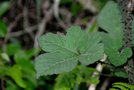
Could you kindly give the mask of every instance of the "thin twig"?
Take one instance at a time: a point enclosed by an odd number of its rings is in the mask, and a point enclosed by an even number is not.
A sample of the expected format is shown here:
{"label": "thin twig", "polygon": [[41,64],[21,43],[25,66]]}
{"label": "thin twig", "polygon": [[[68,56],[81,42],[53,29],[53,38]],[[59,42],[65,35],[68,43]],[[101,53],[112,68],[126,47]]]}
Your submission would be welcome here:
{"label": "thin twig", "polygon": [[[103,68],[104,67],[100,64],[102,63],[98,63],[96,67],[96,70],[100,72],[102,72]],[[96,85],[95,84],[91,84],[88,89],[89,90],[96,90]],[[104,55],[103,58],[99,61],[103,61],[102,62],[106,61],[107,57],[104,53]],[[95,71],[92,76],[93,77],[98,76],[98,75],[99,73]],[[100,77],[98,77],[98,78],[99,78]]]}
{"label": "thin twig", "polygon": [[34,43],[34,48],[38,48],[38,44],[37,40],[39,36],[43,34],[46,28],[46,26],[47,22],[51,19],[52,15],[52,8],[50,8],[47,12],[46,14],[45,12],[45,15],[38,27],[38,30],[35,36]]}
{"label": "thin twig", "polygon": [[55,18],[60,19],[59,16],[59,8],[60,0],[54,0],[53,10]]}
{"label": "thin twig", "polygon": [[23,30],[20,30],[16,32],[11,32],[9,36],[8,37],[8,38],[13,37],[17,37],[23,35],[27,33],[31,33],[36,30],[37,30],[37,25],[34,26],[32,26],[27,28],[26,27],[27,31]]}
{"label": "thin twig", "polygon": [[23,28],[30,36],[33,40],[34,39],[34,35],[30,32],[29,31],[31,30],[27,30],[31,28],[27,28],[31,25],[29,25],[29,21],[28,18],[29,20],[28,15],[28,7],[27,9],[28,6],[26,1],[26,6],[24,6],[23,17],[24,17]]}
{"label": "thin twig", "polygon": [[10,32],[12,31],[15,26],[17,26],[18,22],[23,16],[22,14],[18,14],[18,15],[13,22],[10,23],[8,27],[8,31],[4,40],[4,46],[8,40],[9,35],[10,37]]}
{"label": "thin twig", "polygon": [[71,22],[72,14],[67,10],[65,9],[67,8],[60,8],[59,10],[59,14],[61,14],[64,18],[64,20],[60,19],[62,18],[57,19],[59,26],[60,24],[62,28],[65,29],[73,24]]}
{"label": "thin twig", "polygon": [[100,89],[101,90],[107,90],[108,85],[110,80],[110,78],[107,78],[103,83]]}

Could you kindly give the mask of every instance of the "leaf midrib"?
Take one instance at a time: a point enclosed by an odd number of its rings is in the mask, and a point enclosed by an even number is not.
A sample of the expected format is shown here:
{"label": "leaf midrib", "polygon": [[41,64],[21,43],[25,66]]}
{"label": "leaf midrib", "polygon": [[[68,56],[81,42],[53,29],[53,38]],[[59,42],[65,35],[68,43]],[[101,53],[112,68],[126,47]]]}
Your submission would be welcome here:
{"label": "leaf midrib", "polygon": [[52,42],[46,40],[47,42],[57,46],[67,50],[68,51],[73,53],[77,55],[78,55],[78,53],[69,49],[65,47],[62,47],[65,45],[61,46],[58,44],[56,44]]}
{"label": "leaf midrib", "polygon": [[[71,60],[75,60],[79,61],[76,59],[72,59],[79,56],[74,56],[66,59],[61,59],[61,61],[59,62],[57,62],[53,64],[44,71],[46,72],[50,71],[48,70],[50,69],[61,63],[64,63],[70,60],[71,62]],[[56,57],[56,59],[57,59],[57,58]]]}

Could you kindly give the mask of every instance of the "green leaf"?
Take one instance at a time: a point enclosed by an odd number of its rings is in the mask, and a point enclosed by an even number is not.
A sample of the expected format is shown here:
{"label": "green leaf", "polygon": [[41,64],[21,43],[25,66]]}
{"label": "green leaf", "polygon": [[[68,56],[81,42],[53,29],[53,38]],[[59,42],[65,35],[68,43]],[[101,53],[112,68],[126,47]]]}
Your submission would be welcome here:
{"label": "green leaf", "polygon": [[14,65],[13,67],[9,68],[8,72],[7,70],[7,75],[11,77],[16,83],[17,84],[21,87],[23,88],[27,87],[26,86],[23,80],[21,69],[19,65]]}
{"label": "green leaf", "polygon": [[105,6],[100,13],[98,17],[98,23],[101,28],[107,31],[112,39],[114,39],[114,42],[115,40],[119,48],[123,45],[121,45],[122,43],[122,38],[123,34],[122,30],[122,26],[121,19],[122,21],[121,17],[120,10],[119,12],[118,5],[113,1],[109,1]]}
{"label": "green leaf", "polygon": [[5,23],[1,20],[0,21],[0,37],[4,37],[6,35],[7,31],[7,27]]}
{"label": "green leaf", "polygon": [[[78,51],[79,45],[80,44],[81,44],[82,39],[83,41],[83,37],[86,33],[82,31],[80,27],[78,26],[74,26],[70,27],[68,30],[67,28],[67,33],[65,39],[65,47],[69,48],[69,49],[74,51],[74,53],[78,54],[77,49]],[[81,40],[81,41],[80,42],[80,40]]]}
{"label": "green leaf", "polygon": [[36,59],[35,66],[37,73],[37,77],[41,76],[42,75],[47,75],[60,73],[65,72],[71,71],[76,65],[77,63],[77,59],[74,58],[76,57],[70,57],[64,56],[59,53],[45,53],[47,54],[43,54],[37,57]]}
{"label": "green leaf", "polygon": [[56,74],[64,72],[70,71],[73,69],[74,69],[78,62],[78,60],[82,63],[80,64],[88,65],[93,63],[97,61],[102,57],[104,52],[103,51],[103,45],[100,43],[101,39],[101,38],[98,33],[88,33],[84,31],[82,31],[80,27],[76,26],[73,26],[68,29],[67,28],[67,32],[66,36],[61,34],[55,34],[49,33],[46,35],[41,36],[39,39],[39,43],[41,47],[43,50],[49,52],[46,54],[40,55],[40,56],[36,58],[35,67],[37,72],[37,76],[45,75]]}
{"label": "green leaf", "polygon": [[120,54],[119,51],[110,49],[109,50],[107,53],[108,53],[110,61],[114,66],[118,66],[122,65],[126,63],[128,58],[132,55],[132,50],[129,48],[125,48],[125,50],[124,48]]}
{"label": "green leaf", "polygon": [[117,77],[128,78],[128,74],[124,71],[125,72],[121,71],[117,71],[114,73]]}
{"label": "green leaf", "polygon": [[16,62],[18,66],[19,65],[25,73],[28,73],[28,75],[33,76],[35,75],[35,71],[32,63],[30,60],[20,60]]}
{"label": "green leaf", "polygon": [[[93,47],[97,45],[97,43],[98,45],[101,40],[101,38],[99,34],[100,33],[94,32],[96,33],[88,32],[86,34],[86,31],[83,35],[81,32],[81,38],[76,40],[78,41],[78,49],[80,53],[84,53],[90,51],[92,49],[96,49],[91,47]],[[98,46],[100,46],[99,44]]]}
{"label": "green leaf", "polygon": [[58,76],[56,79],[56,83],[54,89],[55,90],[59,90],[57,89],[61,90],[60,89],[62,90],[64,88],[70,88],[70,89],[75,87],[76,84],[80,85],[82,82],[87,83],[91,83],[89,84],[94,83],[96,83],[96,79],[98,79],[94,77],[94,78],[88,76],[91,76],[94,71],[97,71],[93,68],[87,67],[82,65],[78,65],[75,69],[70,72],[66,73],[63,73],[59,75]]}
{"label": "green leaf", "polygon": [[[14,46],[14,50],[16,50],[16,51],[15,53],[14,51],[10,53],[14,53],[14,58],[16,62],[23,60],[29,60],[35,55],[39,52],[39,49],[32,49],[24,51],[25,50],[18,49],[17,47],[15,48]],[[9,49],[8,48],[8,50],[9,50]]]}
{"label": "green leaf", "polygon": [[98,44],[98,47],[97,45],[93,47],[91,47],[93,48],[89,50],[89,51],[84,53],[79,56],[79,60],[82,64],[86,65],[91,64],[99,60],[103,55],[103,45],[102,44]]}
{"label": "green leaf", "polygon": [[79,84],[83,82],[86,82],[88,84],[95,84],[99,83],[99,80],[97,76],[93,77],[88,77],[91,76],[92,76],[93,72],[94,72],[97,70],[94,68],[84,66],[80,65],[82,66],[76,66],[78,67],[74,70],[72,72],[76,74],[76,82]]}
{"label": "green leaf", "polygon": [[7,62],[9,62],[10,61],[9,56],[5,53],[1,53],[0,55],[2,58],[3,59]]}
{"label": "green leaf", "polygon": [[118,66],[122,65],[127,62],[127,60],[132,54],[132,50],[129,48],[125,48],[121,50],[123,51],[119,52],[118,44],[117,46],[116,42],[110,37],[109,36],[109,35],[102,33],[103,41],[105,49],[105,53],[108,55],[108,58],[110,61],[114,66]]}
{"label": "green leaf", "polygon": [[79,56],[79,61],[84,65],[88,65],[93,63],[97,61],[102,57],[104,53],[103,52],[104,48],[103,50],[103,45],[101,44],[96,45],[98,44],[95,45],[89,48],[87,52],[83,53]]}
{"label": "green leaf", "polygon": [[119,89],[111,88],[108,90],[117,90]]}
{"label": "green leaf", "polygon": [[[117,82],[113,84],[112,88],[117,88],[121,90],[134,90],[134,85],[132,85],[125,83],[121,82]],[[111,90],[111,89],[110,88],[110,90]]]}
{"label": "green leaf", "polygon": [[21,50],[20,50],[16,52],[14,56],[14,57],[15,62],[17,62],[21,60],[29,60],[29,59],[26,54],[25,51]]}
{"label": "green leaf", "polygon": [[71,6],[71,11],[73,16],[79,15],[78,14],[82,9],[83,8],[81,4],[79,3],[73,2]]}
{"label": "green leaf", "polygon": [[36,48],[32,48],[32,49],[25,51],[26,54],[29,59],[34,56],[38,54],[40,50]]}
{"label": "green leaf", "polygon": [[97,31],[99,27],[98,28],[98,23],[94,22],[92,25],[87,28],[87,31],[90,32],[96,32]]}
{"label": "green leaf", "polygon": [[19,88],[14,82],[10,80],[6,80],[6,90],[19,90]]}
{"label": "green leaf", "polygon": [[25,83],[27,88],[32,88],[36,87],[37,84],[36,75],[32,62],[31,62],[27,60],[22,60],[16,64],[19,65],[21,68],[22,73],[23,71],[23,78],[25,79]]}
{"label": "green leaf", "polygon": [[94,71],[95,73],[96,69],[95,68],[83,66],[84,65],[79,65],[75,68],[76,69],[71,72],[76,73],[74,74],[78,75],[78,78],[80,76],[82,78],[87,79],[85,80],[90,79],[89,75],[90,77]]}
{"label": "green leaf", "polygon": [[117,88],[121,90],[130,90],[121,85],[113,85],[113,88]]}
{"label": "green leaf", "polygon": [[[118,52],[119,47],[114,39],[111,39],[113,38],[108,35],[110,34],[102,33],[101,32],[101,36],[102,36],[105,49],[106,54],[107,52],[107,51],[112,49],[113,50],[117,50]],[[110,42],[110,43],[109,44],[109,42]]]}
{"label": "green leaf", "polygon": [[98,77],[91,77],[87,82],[90,84],[96,84],[97,85],[100,81]]}
{"label": "green leaf", "polygon": [[80,38],[78,45],[78,50],[80,54],[79,56],[79,60],[82,64],[86,65],[91,64],[97,61],[103,56],[104,52],[102,51],[104,51],[103,44],[100,43],[101,39],[100,35],[98,34],[100,33],[87,33],[85,34],[84,34],[82,38]]}
{"label": "green leaf", "polygon": [[6,1],[4,1],[4,2],[0,4],[0,18],[10,7],[10,3]]}
{"label": "green leaf", "polygon": [[76,81],[75,80],[75,75],[71,73],[63,73],[59,75],[58,76],[56,79],[56,83],[54,87],[54,90],[59,90],[57,89],[62,90],[64,88],[68,88],[69,90],[74,87]]}
{"label": "green leaf", "polygon": [[130,48],[126,48],[121,50],[121,52],[119,51],[122,47],[123,41],[123,32],[121,20],[122,20],[121,17],[120,10],[119,12],[118,5],[113,1],[109,1],[106,5],[102,10],[98,18],[98,22],[100,27],[106,31],[108,33],[102,33],[101,36],[102,36],[105,49],[105,53],[107,54],[109,60],[114,66],[118,66],[122,65],[127,62],[127,60],[132,54],[132,52]]}
{"label": "green leaf", "polygon": [[21,48],[20,44],[16,43],[10,43],[12,44],[8,44],[6,48],[6,51],[9,56],[12,56],[13,55],[21,49]]}
{"label": "green leaf", "polygon": [[98,17],[98,22],[99,26],[108,32],[114,33],[113,32],[113,31],[109,31],[113,29],[114,29],[114,31],[117,30],[117,31],[121,28],[120,25],[121,21],[120,23],[121,19],[120,21],[121,17],[119,13],[120,13],[120,12],[118,8],[117,3],[116,3],[113,1],[109,1],[104,7],[101,11]]}
{"label": "green leaf", "polygon": [[46,35],[44,35],[39,38],[39,43],[42,49],[47,52],[57,52],[64,53],[64,51],[66,51],[70,53],[75,53],[77,52],[65,47],[65,41],[63,37],[63,36],[55,34],[49,33]]}
{"label": "green leaf", "polygon": [[6,74],[6,70],[7,72],[8,67],[4,66],[3,64],[2,66],[0,61],[0,78],[3,78]]}

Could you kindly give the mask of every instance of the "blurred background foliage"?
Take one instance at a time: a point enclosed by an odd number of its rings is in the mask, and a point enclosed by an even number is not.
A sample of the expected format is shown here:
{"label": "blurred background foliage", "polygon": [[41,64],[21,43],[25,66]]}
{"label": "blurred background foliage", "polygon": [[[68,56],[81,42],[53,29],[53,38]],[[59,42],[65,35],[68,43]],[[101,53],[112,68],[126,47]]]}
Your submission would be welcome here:
{"label": "blurred background foliage", "polygon": [[[0,82],[0,90],[87,90],[88,85],[92,83],[97,84],[99,89],[101,85],[99,82],[98,77],[89,77],[95,70],[94,68],[79,66],[75,69],[72,71],[68,73],[63,73],[59,75],[46,76],[40,77],[38,80],[36,77],[36,73],[34,67],[34,58],[41,52],[37,42],[37,38],[41,35],[48,32],[54,32],[52,33],[60,32],[65,33],[66,28],[70,27],[72,25],[80,25],[81,27],[90,31],[96,31],[98,28],[96,21],[96,17],[107,1],[108,0],[1,0],[0,3]],[[107,77],[103,77],[101,78],[105,78]],[[91,66],[94,67],[94,65]]]}

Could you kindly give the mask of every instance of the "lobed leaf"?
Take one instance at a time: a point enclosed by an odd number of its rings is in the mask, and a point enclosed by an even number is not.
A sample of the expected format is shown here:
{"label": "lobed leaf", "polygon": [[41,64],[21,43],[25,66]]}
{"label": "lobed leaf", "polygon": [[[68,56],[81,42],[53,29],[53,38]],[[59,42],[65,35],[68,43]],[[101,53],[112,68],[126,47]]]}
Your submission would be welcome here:
{"label": "lobed leaf", "polygon": [[39,44],[42,49],[47,52],[60,52],[60,49],[62,52],[62,49],[65,50],[67,49],[64,47],[64,39],[61,35],[49,33],[47,33],[47,34],[40,37],[39,40]]}
{"label": "lobed leaf", "polygon": [[101,39],[101,38],[98,33],[88,33],[84,31],[82,31],[80,27],[76,26],[71,26],[67,31],[67,32],[66,36],[61,34],[55,34],[49,33],[40,37],[39,39],[39,43],[41,47],[44,51],[49,52],[41,55],[36,58],[35,64],[35,68],[37,72],[37,77],[41,76],[42,75],[46,75],[57,74],[59,73],[71,71],[73,69],[74,69],[78,62],[79,60],[82,64],[86,65],[91,64],[95,62],[100,59],[103,55],[103,45],[100,43]]}
{"label": "lobed leaf", "polygon": [[116,3],[112,1],[109,1],[105,6],[100,13],[98,17],[98,22],[99,26],[107,32],[108,32],[108,33],[111,38],[112,39],[113,39],[118,47],[119,49],[122,45],[122,40],[123,34],[122,29],[121,16],[120,12]]}
{"label": "lobed leaf", "polygon": [[[130,48],[125,49],[121,49],[122,47],[123,39],[123,35],[121,19],[121,15],[117,5],[114,1],[109,1],[103,9],[100,14],[98,18],[98,22],[100,27],[106,31],[108,33],[102,33],[101,36],[102,36],[105,49],[105,53],[107,54],[109,60],[114,66],[118,66],[123,65],[132,54],[132,52]],[[118,50],[122,50],[121,52]]]}

